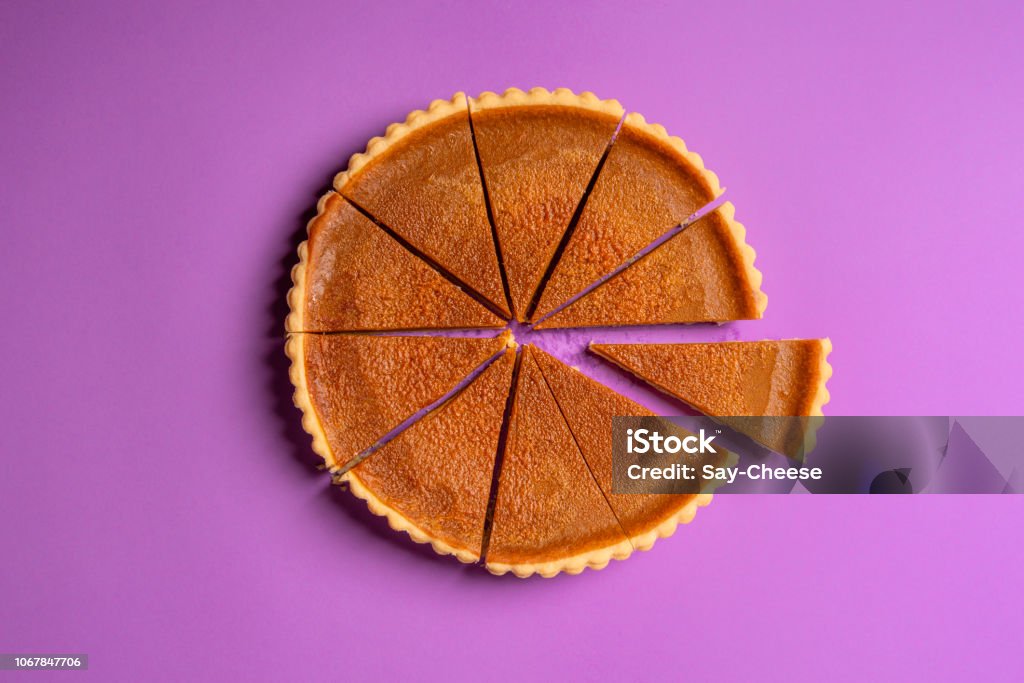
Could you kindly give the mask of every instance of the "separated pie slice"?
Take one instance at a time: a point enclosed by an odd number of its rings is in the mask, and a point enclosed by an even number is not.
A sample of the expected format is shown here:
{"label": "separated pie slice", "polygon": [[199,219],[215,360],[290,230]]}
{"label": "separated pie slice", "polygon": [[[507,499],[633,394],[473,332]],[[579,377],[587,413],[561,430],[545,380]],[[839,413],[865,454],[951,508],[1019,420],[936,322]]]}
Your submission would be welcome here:
{"label": "separated pie slice", "polygon": [[464,563],[479,560],[498,441],[515,359],[515,350],[509,349],[454,397],[404,431],[349,472],[349,484],[354,494],[364,499],[375,514],[387,517],[392,528],[406,531],[417,542],[430,543],[438,553],[454,555]]}
{"label": "separated pie slice", "polygon": [[535,87],[527,93],[512,88],[501,95],[484,93],[471,101],[473,128],[515,315],[519,321],[524,320],[531,299],[578,207],[623,114],[621,106],[616,101],[598,100],[591,92],[577,95],[564,88],[552,92]]}
{"label": "separated pie slice", "polygon": [[728,419],[760,416],[779,417],[816,417],[822,415],[822,407],[829,399],[826,383],[833,371],[826,359],[832,348],[831,341],[827,339],[676,344],[590,344],[593,351],[667,394],[684,402],[706,415],[725,418],[724,422],[775,451],[795,456],[802,452],[808,435],[817,425],[807,420],[746,420]]}
{"label": "separated pie slice", "polygon": [[688,150],[680,137],[668,136],[663,127],[646,123],[641,115],[632,112],[626,117],[589,196],[579,220],[550,278],[543,287],[533,320],[540,318],[625,262],[670,229],[682,223],[722,193],[717,177],[704,167],[701,157]]}
{"label": "separated pie slice", "polygon": [[290,375],[296,388],[295,403],[303,412],[303,426],[313,437],[313,447],[331,470],[337,470],[415,413],[443,397],[476,368],[501,351],[510,341],[506,334],[490,339],[402,336],[296,334],[289,337],[285,349],[292,361]]}
{"label": "separated pie slice", "polygon": [[734,207],[727,202],[713,212],[703,217],[563,309],[538,324],[537,328],[575,327],[714,322],[761,318],[768,299],[760,290],[761,274],[754,266],[755,252],[744,242],[745,232],[743,226],[734,220]]}
{"label": "separated pie slice", "polygon": [[365,153],[353,155],[346,171],[335,177],[336,190],[355,202],[430,259],[491,302],[507,316],[508,311],[469,122],[465,94],[458,93],[449,101],[435,100],[427,110],[411,112],[404,123],[389,126],[384,137],[371,139]]}
{"label": "separated pie slice", "polygon": [[[687,523],[692,520],[698,507],[709,504],[712,495],[698,492],[699,483],[694,483],[693,491],[684,493],[613,493],[613,455],[612,418],[629,416],[649,418],[643,426],[664,435],[675,435],[681,439],[690,436],[688,432],[658,417],[642,406],[620,395],[542,351],[535,349],[534,355],[580,450],[603,491],[624,531],[628,534],[631,544],[638,550],[648,550],[659,537],[670,537],[679,523]],[[728,460],[729,453],[720,448],[717,456],[688,455],[688,463],[699,469],[703,464],[724,465]],[[680,456],[668,456],[674,462]]]}
{"label": "separated pie slice", "polygon": [[537,364],[527,347],[522,359],[500,476],[489,545],[486,551],[486,566],[492,573],[501,574],[511,571],[521,578],[536,573],[551,577],[561,571],[577,574],[586,567],[603,568],[612,558],[623,559],[631,553],[631,546],[580,453]]}
{"label": "separated pie slice", "polygon": [[288,296],[291,311],[286,322],[288,332],[324,332],[479,327],[501,327],[503,321],[406,249],[337,194],[329,193],[320,200],[318,215],[310,222],[308,240],[299,247],[300,262],[292,271],[293,287]]}

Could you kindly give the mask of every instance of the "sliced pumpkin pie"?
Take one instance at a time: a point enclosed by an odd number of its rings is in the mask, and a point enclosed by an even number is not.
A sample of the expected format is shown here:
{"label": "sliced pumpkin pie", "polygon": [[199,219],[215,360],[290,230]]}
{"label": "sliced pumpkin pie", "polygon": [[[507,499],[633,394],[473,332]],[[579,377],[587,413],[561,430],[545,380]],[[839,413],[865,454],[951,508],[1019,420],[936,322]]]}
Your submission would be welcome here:
{"label": "sliced pumpkin pie", "polygon": [[734,207],[727,203],[698,220],[569,305],[537,324],[537,328],[579,327],[714,322],[761,318],[768,299],[760,290],[762,275],[754,266],[755,251],[745,243],[745,228],[734,219]]}
{"label": "sliced pumpkin pie", "polygon": [[487,91],[471,101],[472,123],[500,250],[516,318],[523,321],[534,293],[574,216],[623,115],[622,105],[610,100],[600,100],[590,92],[577,95],[566,89],[551,91],[535,88],[527,92],[512,88],[501,95]]}
{"label": "sliced pumpkin pie", "polygon": [[532,321],[540,318],[622,264],[669,230],[684,223],[694,214],[722,193],[716,175],[705,168],[700,156],[690,151],[680,138],[668,135],[663,127],[647,123],[641,114],[630,113],[624,120],[579,219],[548,281],[543,286]]}
{"label": "sliced pumpkin pie", "polygon": [[309,224],[308,239],[299,246],[300,261],[292,270],[293,287],[288,296],[290,312],[285,326],[288,332],[370,331],[435,328],[500,327],[503,321],[405,248],[336,193],[329,193],[320,200],[318,214]]}
{"label": "sliced pumpkin pie", "polygon": [[829,397],[826,384],[832,373],[827,357],[832,348],[830,340],[826,339],[670,344],[590,344],[591,350],[667,394],[710,416],[726,418],[724,422],[777,452],[795,455],[801,453],[808,431],[815,427],[806,421],[736,419],[762,416],[775,417],[820,417]]}
{"label": "sliced pumpkin pie", "polygon": [[[516,354],[509,334],[487,339],[443,336],[442,329],[503,327],[512,316],[541,328],[715,322],[762,317],[766,302],[754,257],[730,203],[706,214],[720,191],[717,179],[677,138],[591,93],[515,89],[468,100],[461,94],[411,114],[357,154],[320,202],[292,273],[286,347],[303,424],[336,482],[345,482],[393,527],[463,561],[481,560],[492,573],[547,576],[603,566],[669,534],[711,498],[699,483],[656,480],[656,490],[613,480],[613,416],[636,414],[660,431],[687,433],[530,346]],[[594,350],[722,422],[760,413],[814,417],[827,399],[827,339],[742,345],[596,346]],[[754,429],[753,437],[779,450],[794,445],[793,433]],[[427,336],[408,334],[414,330],[437,330]]]}
{"label": "sliced pumpkin pie", "polygon": [[292,362],[290,374],[295,388],[295,403],[303,412],[303,427],[313,436],[313,447],[332,471],[341,468],[411,416],[445,396],[475,369],[502,350],[510,340],[507,335],[487,339],[420,336],[388,336],[337,334],[292,334],[287,341],[286,351]]}
{"label": "sliced pumpkin pie", "polygon": [[506,400],[510,390],[516,351],[510,348],[458,394],[404,431],[349,472],[349,484],[353,493],[366,500],[372,512],[387,517],[393,529],[405,531],[418,543],[430,542],[437,553],[454,555],[464,563],[479,560],[495,460]]}
{"label": "sliced pumpkin pie", "polygon": [[371,139],[365,152],[352,156],[347,170],[335,178],[335,189],[371,214],[421,253],[491,302],[504,315],[509,315],[470,128],[465,94],[458,93],[448,101],[435,100],[426,111],[413,111],[403,123],[390,125],[384,136]]}
{"label": "sliced pumpkin pie", "polygon": [[522,358],[499,481],[490,537],[486,553],[486,566],[492,573],[503,574],[510,571],[521,577],[537,573],[547,577],[561,572],[578,573],[587,567],[602,568],[613,558],[626,558],[632,549],[573,439],[535,359],[526,347]]}
{"label": "sliced pumpkin pie", "polygon": [[[700,484],[695,482],[692,493],[630,493],[613,491],[613,450],[612,423],[614,416],[646,417],[644,427],[662,434],[684,438],[690,434],[661,418],[642,406],[618,394],[539,349],[534,349],[535,357],[578,446],[633,547],[639,550],[648,550],[658,538],[671,536],[678,524],[691,522],[697,509],[710,503],[711,494],[700,491]],[[689,456],[690,463],[699,469],[704,464],[724,465],[729,454],[720,448],[719,456]]]}

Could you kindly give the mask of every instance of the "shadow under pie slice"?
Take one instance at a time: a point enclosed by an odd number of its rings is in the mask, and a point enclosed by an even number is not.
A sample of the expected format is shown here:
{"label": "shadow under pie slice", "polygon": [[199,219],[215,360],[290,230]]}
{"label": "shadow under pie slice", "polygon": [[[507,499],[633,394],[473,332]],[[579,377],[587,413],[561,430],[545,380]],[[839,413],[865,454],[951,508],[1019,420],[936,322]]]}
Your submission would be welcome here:
{"label": "shadow under pie slice", "polygon": [[629,555],[632,548],[581,455],[535,360],[526,346],[523,354],[500,474],[489,544],[486,550],[486,566],[492,573],[501,574],[511,571],[521,578],[537,573],[548,578],[562,571],[575,574],[587,567],[602,569],[612,558],[623,559]]}
{"label": "shadow under pie slice", "polygon": [[592,93],[575,94],[565,88],[552,92],[535,87],[527,93],[513,88],[502,94],[484,93],[471,101],[471,113],[475,138],[512,301],[513,313],[522,322],[534,293],[577,209],[623,114],[618,102],[597,99]]}
{"label": "shadow under pie slice", "polygon": [[336,177],[335,188],[508,315],[508,311],[471,132],[465,95],[458,92],[450,101],[437,100],[425,111],[413,111],[403,123],[389,126],[385,135],[369,141],[366,152],[352,156],[347,170]]}
{"label": "shadow under pie slice", "polygon": [[808,420],[768,420],[744,419],[764,416],[776,418],[810,418],[822,416],[822,406],[830,400],[826,385],[833,371],[826,358],[833,348],[828,338],[705,343],[655,344],[590,344],[591,350],[663,392],[710,416],[724,418],[722,422],[777,452],[797,456],[804,451],[806,441],[817,425]]}
{"label": "shadow under pie slice", "polygon": [[761,318],[768,299],[760,290],[761,274],[754,266],[755,252],[745,242],[745,230],[734,218],[734,207],[727,202],[713,212],[703,217],[572,303],[536,325],[536,329],[601,326],[714,322]]}
{"label": "shadow under pie slice", "polygon": [[[613,453],[612,420],[615,416],[645,418],[640,426],[667,436],[673,435],[681,439],[690,436],[689,432],[661,418],[642,406],[624,397],[540,350],[534,350],[539,365],[576,442],[632,545],[638,550],[648,550],[657,539],[670,536],[679,524],[692,522],[698,508],[709,504],[712,497],[698,480],[688,484],[664,480],[664,490],[651,494],[650,483],[645,485],[642,492],[613,492]],[[704,464],[725,465],[729,460],[729,453],[720,448],[718,454],[685,456],[686,463],[695,467],[698,472]],[[663,463],[650,461],[651,465],[663,467],[682,460],[683,456],[665,455]]]}
{"label": "shadow under pie slice", "polygon": [[681,224],[722,193],[716,175],[705,168],[700,156],[688,150],[680,138],[667,135],[663,127],[647,123],[638,113],[627,115],[603,166],[570,239],[543,290],[533,320],[537,320],[628,260],[669,230]]}
{"label": "shadow under pie slice", "polygon": [[505,348],[509,340],[506,334],[487,339],[420,336],[386,336],[335,334],[292,334],[285,349],[292,361],[290,375],[295,388],[295,403],[303,412],[303,426],[313,437],[313,447],[331,470],[338,470],[407,419],[449,393],[476,368]]}
{"label": "shadow under pie slice", "polygon": [[510,348],[459,393],[394,438],[349,472],[348,481],[354,494],[366,500],[372,512],[387,517],[392,528],[406,531],[418,543],[431,543],[437,553],[454,555],[463,562],[473,562],[479,559],[498,442],[515,359],[515,350]]}
{"label": "shadow under pie slice", "polygon": [[288,296],[290,312],[285,326],[288,332],[328,332],[490,327],[502,327],[504,322],[406,249],[336,193],[329,193],[320,200],[318,215],[310,222],[308,240],[299,247],[300,262],[292,271],[293,287]]}

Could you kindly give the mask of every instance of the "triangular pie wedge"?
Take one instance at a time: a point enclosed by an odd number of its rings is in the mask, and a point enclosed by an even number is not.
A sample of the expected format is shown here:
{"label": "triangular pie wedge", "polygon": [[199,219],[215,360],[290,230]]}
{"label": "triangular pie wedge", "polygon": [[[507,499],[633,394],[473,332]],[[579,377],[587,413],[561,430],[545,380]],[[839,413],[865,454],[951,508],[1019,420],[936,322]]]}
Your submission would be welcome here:
{"label": "triangular pie wedge", "polygon": [[459,393],[404,431],[350,471],[348,482],[353,493],[366,501],[371,511],[387,518],[392,529],[405,531],[417,542],[430,543],[437,553],[454,555],[462,562],[473,562],[479,560],[498,442],[515,359],[515,350],[510,348]]}
{"label": "triangular pie wedge", "polygon": [[709,416],[727,418],[723,422],[775,451],[795,456],[805,451],[816,427],[814,423],[782,420],[738,420],[734,418],[767,416],[772,417],[814,418],[822,416],[822,407],[830,400],[826,384],[833,371],[826,358],[832,350],[831,341],[827,338],[678,344],[590,344],[591,350],[658,389]]}
{"label": "triangular pie wedge", "polygon": [[371,139],[365,152],[352,156],[347,170],[335,177],[334,188],[364,209],[454,276],[509,315],[470,127],[465,94],[457,93],[448,101],[436,100],[424,111],[410,112],[405,122],[389,126],[384,136]]}
{"label": "triangular pie wedge", "polygon": [[574,574],[588,567],[602,569],[612,558],[623,559],[631,553],[632,548],[576,445],[536,362],[526,346],[523,354],[500,474],[497,496],[486,559],[487,569],[496,575],[511,571],[521,578],[537,573],[549,577],[563,571]]}
{"label": "triangular pie wedge", "polygon": [[470,101],[475,138],[512,301],[513,312],[518,320],[523,321],[531,299],[579,205],[623,114],[622,106],[612,100],[600,100],[591,93],[576,94],[564,88],[549,92],[541,87],[525,92],[513,88],[500,95],[488,91]]}
{"label": "triangular pie wedge", "polygon": [[760,289],[762,275],[754,266],[755,252],[745,241],[745,228],[734,219],[734,206],[728,202],[706,215],[569,305],[537,324],[536,329],[577,327],[716,322],[761,318],[767,304],[767,297]]}
{"label": "triangular pie wedge", "polygon": [[[675,493],[613,493],[613,454],[612,421],[614,417],[648,417],[643,426],[664,435],[675,435],[681,439],[690,435],[686,431],[661,418],[642,406],[624,397],[542,351],[534,349],[535,357],[577,444],[634,548],[647,551],[658,538],[670,537],[680,523],[689,523],[694,517],[698,508],[710,503],[712,496],[709,492]],[[720,448],[717,456],[691,456],[688,462],[698,468],[705,464],[720,466],[729,462],[729,453]]]}
{"label": "triangular pie wedge", "polygon": [[508,334],[486,339],[421,336],[389,336],[338,334],[292,334],[286,342],[286,352],[291,360],[290,376],[295,389],[294,402],[303,412],[303,427],[313,438],[313,448],[330,470],[337,471],[408,418],[442,398],[485,361],[499,353],[509,342]]}
{"label": "triangular pie wedge", "polygon": [[631,112],[624,120],[573,232],[550,278],[545,284],[532,320],[537,320],[625,262],[669,230],[685,222],[700,209],[718,197],[722,192],[717,176],[705,168],[700,156],[690,151],[680,138],[668,135],[662,126],[647,123],[641,115]]}
{"label": "triangular pie wedge", "polygon": [[309,238],[299,246],[299,262],[292,270],[293,286],[288,295],[290,312],[285,325],[288,332],[372,331],[485,327],[501,327],[505,322],[410,252],[333,191],[320,199],[318,215],[309,223]]}

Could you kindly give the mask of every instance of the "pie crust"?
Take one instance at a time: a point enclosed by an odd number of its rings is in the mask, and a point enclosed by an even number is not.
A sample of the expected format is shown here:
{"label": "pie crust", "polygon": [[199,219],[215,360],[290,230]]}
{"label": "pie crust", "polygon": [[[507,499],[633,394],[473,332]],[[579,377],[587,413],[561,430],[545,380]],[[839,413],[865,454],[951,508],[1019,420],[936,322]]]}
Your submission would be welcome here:
{"label": "pie crust", "polygon": [[542,87],[534,87],[527,91],[516,88],[508,88],[500,95],[492,91],[486,91],[471,100],[471,108],[476,111],[494,108],[501,108],[513,106],[552,105],[580,108],[608,114],[618,118],[623,116],[624,110],[618,100],[598,98],[593,92],[585,91],[578,94],[567,88],[560,88],[550,91]]}
{"label": "pie crust", "polygon": [[573,556],[547,562],[531,563],[511,563],[487,561],[486,567],[489,572],[498,576],[511,573],[520,578],[527,578],[536,574],[546,578],[551,578],[563,572],[572,575],[579,574],[585,569],[601,570],[608,566],[612,559],[621,560],[627,559],[633,551],[627,540],[615,545],[590,551]]}
{"label": "pie crust", "polygon": [[297,248],[298,261],[292,268],[290,272],[292,286],[287,293],[286,298],[289,308],[289,312],[285,320],[285,333],[303,332],[305,325],[304,319],[306,296],[306,286],[308,251],[308,234],[314,223],[319,217],[325,213],[325,207],[333,192],[329,192],[318,198],[316,215],[307,222],[307,239],[302,241]]}
{"label": "pie crust", "polygon": [[[337,461],[332,453],[327,441],[326,434],[310,398],[307,380],[304,341],[302,333],[291,333],[286,336],[285,352],[290,361],[289,376],[294,389],[293,402],[302,414],[301,422],[304,430],[312,437],[312,449],[324,462],[324,467],[328,469],[337,469]],[[305,244],[300,245],[300,251]]]}
{"label": "pie crust", "polygon": [[455,557],[461,562],[469,564],[475,562],[479,559],[479,555],[464,549],[457,549],[451,545],[426,533],[415,523],[382,501],[370,490],[362,484],[361,480],[350,472],[346,477],[349,489],[355,496],[365,501],[369,510],[375,515],[385,517],[391,529],[398,532],[406,532],[414,542],[422,544],[429,544],[438,555],[451,555]]}
{"label": "pie crust", "polygon": [[382,155],[391,147],[415,131],[453,115],[467,110],[465,92],[457,92],[448,100],[433,100],[426,110],[415,110],[409,113],[404,122],[391,124],[386,128],[385,135],[372,138],[367,144],[366,152],[353,154],[347,168],[335,176],[333,186],[340,192],[344,189],[351,177],[356,174],[374,158]]}

